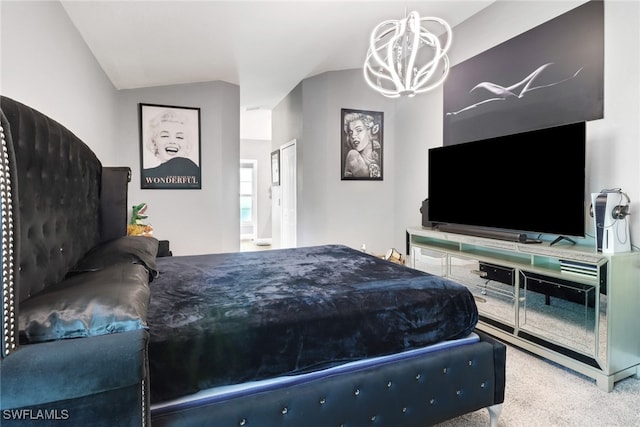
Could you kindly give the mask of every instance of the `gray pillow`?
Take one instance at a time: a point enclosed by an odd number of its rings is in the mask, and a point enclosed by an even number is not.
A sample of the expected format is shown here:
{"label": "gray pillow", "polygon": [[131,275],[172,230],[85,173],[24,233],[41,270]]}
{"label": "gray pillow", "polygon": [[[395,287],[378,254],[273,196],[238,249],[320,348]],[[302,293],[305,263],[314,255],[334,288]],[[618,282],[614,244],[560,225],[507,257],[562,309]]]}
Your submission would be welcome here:
{"label": "gray pillow", "polygon": [[120,264],[106,267],[102,270],[74,275],[34,296],[20,303],[19,318],[20,335],[24,342],[37,342],[101,335],[147,328],[147,312],[150,296],[148,281],[148,273],[143,265],[131,264]]}
{"label": "gray pillow", "polygon": [[136,264],[144,265],[148,272],[150,281],[158,275],[156,264],[156,259],[159,241],[155,237],[141,236],[123,236],[118,238],[102,243],[90,250],[69,272],[69,274],[74,274],[86,272],[98,271],[110,266],[123,263]]}

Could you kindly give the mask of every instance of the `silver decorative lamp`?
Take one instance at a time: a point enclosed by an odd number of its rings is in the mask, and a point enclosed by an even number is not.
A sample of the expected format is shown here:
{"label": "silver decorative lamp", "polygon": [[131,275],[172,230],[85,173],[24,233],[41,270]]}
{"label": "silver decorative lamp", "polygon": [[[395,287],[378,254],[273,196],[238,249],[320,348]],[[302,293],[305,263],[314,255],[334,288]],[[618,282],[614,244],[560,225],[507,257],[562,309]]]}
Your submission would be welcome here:
{"label": "silver decorative lamp", "polygon": [[[451,45],[452,35],[451,28],[444,20],[434,17],[421,18],[417,12],[413,11],[402,20],[386,20],[375,27],[370,36],[370,44],[364,66],[364,76],[367,83],[375,90],[387,97],[394,98],[405,96],[411,97],[435,88],[443,82],[449,71],[449,61],[446,53]],[[444,27],[446,39],[443,45],[438,37],[425,28],[426,22],[433,22]]]}

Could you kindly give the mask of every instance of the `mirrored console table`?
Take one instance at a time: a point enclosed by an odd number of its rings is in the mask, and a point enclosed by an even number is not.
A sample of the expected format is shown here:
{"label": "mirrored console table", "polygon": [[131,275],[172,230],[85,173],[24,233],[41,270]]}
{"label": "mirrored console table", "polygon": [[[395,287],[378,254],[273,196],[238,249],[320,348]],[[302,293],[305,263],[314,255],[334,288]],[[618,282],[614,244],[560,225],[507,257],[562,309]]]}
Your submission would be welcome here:
{"label": "mirrored console table", "polygon": [[611,392],[615,382],[630,376],[640,377],[640,334],[636,331],[640,324],[640,251],[608,255],[597,253],[595,248],[580,246],[551,246],[546,242],[533,244],[505,241],[438,231],[421,227],[407,228],[407,261],[411,267],[454,280],[467,286],[474,295],[480,315],[479,329],[502,340],[532,352],[596,380],[598,388]]}

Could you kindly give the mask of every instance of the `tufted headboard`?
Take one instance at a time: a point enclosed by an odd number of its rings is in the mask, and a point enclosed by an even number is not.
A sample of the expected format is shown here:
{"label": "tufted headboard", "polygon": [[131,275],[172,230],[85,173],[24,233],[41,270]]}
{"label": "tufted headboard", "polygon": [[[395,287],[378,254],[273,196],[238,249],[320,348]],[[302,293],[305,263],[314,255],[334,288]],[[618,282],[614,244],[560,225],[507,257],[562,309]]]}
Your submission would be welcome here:
{"label": "tufted headboard", "polygon": [[[62,125],[32,108],[6,97],[0,97],[0,109],[2,113],[3,141],[3,154],[1,175],[3,246],[3,313],[17,313],[19,302],[62,280],[70,269],[89,250],[102,240],[101,215],[105,215],[101,201],[103,167],[101,163],[89,147]],[[7,355],[12,341],[17,335],[15,320],[5,314],[3,321],[3,356]],[[126,206],[120,216],[125,215],[121,235],[126,233]]]}

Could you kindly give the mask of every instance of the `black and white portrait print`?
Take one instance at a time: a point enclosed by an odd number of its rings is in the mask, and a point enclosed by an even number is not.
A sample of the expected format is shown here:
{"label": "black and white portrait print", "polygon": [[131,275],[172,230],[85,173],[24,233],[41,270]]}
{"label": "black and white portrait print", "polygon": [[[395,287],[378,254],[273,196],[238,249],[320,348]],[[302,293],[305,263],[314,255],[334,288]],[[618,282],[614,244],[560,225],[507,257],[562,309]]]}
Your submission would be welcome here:
{"label": "black and white portrait print", "polygon": [[341,109],[341,180],[383,180],[383,113],[370,111]]}
{"label": "black and white portrait print", "polygon": [[141,189],[201,189],[200,141],[200,108],[195,108],[155,105],[151,104],[139,104],[140,112]]}

